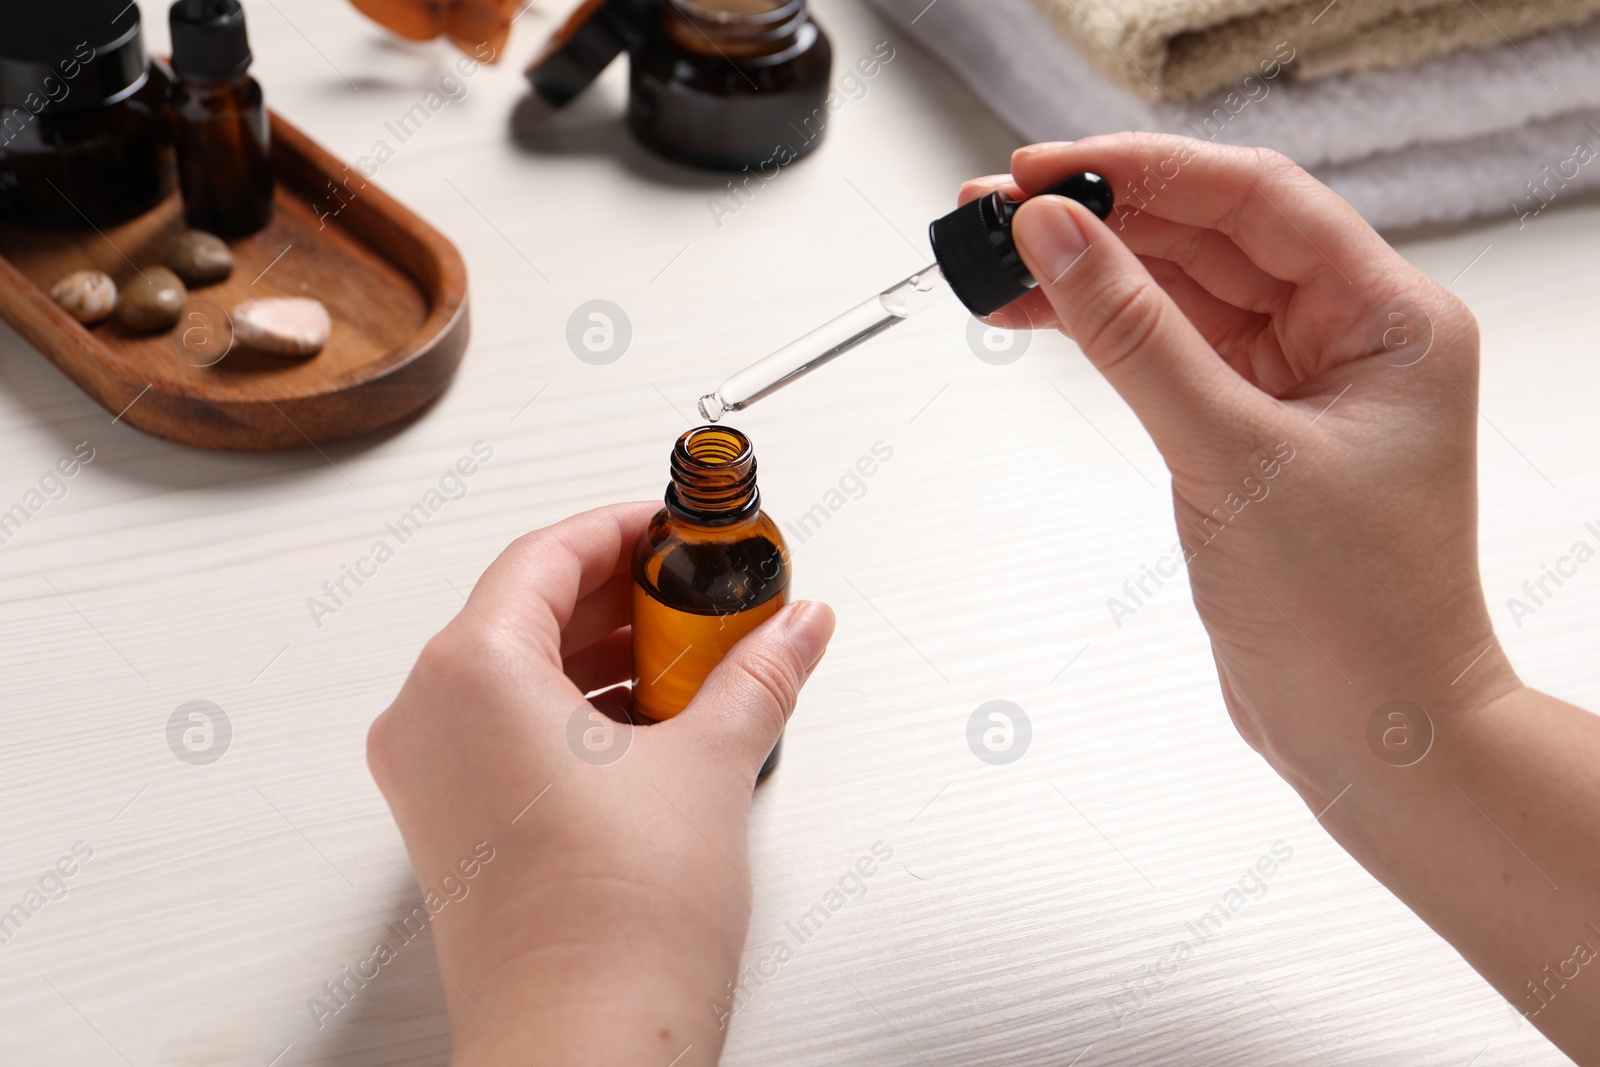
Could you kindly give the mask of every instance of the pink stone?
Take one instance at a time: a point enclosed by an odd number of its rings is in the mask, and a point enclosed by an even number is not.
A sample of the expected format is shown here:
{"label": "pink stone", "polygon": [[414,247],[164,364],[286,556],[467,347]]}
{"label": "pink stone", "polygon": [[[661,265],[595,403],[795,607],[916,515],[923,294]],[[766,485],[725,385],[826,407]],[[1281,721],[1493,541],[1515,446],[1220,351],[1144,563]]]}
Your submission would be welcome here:
{"label": "pink stone", "polygon": [[330,317],[324,305],[316,299],[299,297],[279,297],[247,300],[237,305],[232,311],[234,338],[239,344],[263,351],[286,355],[309,356],[316,354],[328,341],[331,328]]}

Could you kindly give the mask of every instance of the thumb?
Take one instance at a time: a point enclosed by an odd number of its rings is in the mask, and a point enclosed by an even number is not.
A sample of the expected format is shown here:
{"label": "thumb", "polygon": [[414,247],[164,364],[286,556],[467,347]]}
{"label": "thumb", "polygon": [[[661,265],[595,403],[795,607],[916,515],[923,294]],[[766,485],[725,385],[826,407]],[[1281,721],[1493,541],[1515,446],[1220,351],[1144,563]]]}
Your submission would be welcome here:
{"label": "thumb", "polygon": [[747,764],[752,778],[779,739],[805,681],[825,651],[835,627],[835,615],[826,604],[800,601],[790,604],[741,639],[708,676],[685,712],[674,719],[732,754],[734,759]]}
{"label": "thumb", "polygon": [[1225,363],[1130,249],[1085,206],[1055,195],[1029,198],[1017,211],[1012,230],[1018,250],[1056,313],[1062,332],[1078,343],[1090,361],[1130,405],[1168,460],[1190,448],[1216,438],[1204,430],[1221,419],[1259,421],[1264,398]]}

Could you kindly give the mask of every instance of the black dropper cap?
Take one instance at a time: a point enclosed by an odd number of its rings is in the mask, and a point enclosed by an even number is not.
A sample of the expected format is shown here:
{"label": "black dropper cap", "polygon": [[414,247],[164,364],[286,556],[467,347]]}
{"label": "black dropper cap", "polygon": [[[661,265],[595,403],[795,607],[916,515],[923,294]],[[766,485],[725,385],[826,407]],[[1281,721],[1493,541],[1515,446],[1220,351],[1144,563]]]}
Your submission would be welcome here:
{"label": "black dropper cap", "polygon": [[[996,191],[960,207],[930,224],[930,241],[942,272],[955,294],[975,316],[987,316],[1027,293],[1038,284],[1019,255],[1011,234],[1011,223],[1021,201],[1009,200]],[[1037,194],[1063,196],[1080,202],[1103,220],[1109,217],[1115,202],[1110,183],[1100,176],[1085,171],[1069,177]]]}
{"label": "black dropper cap", "polygon": [[215,83],[232,81],[243,76],[253,60],[247,37],[244,12],[237,0],[176,0],[169,12],[172,51],[171,65],[179,80],[195,83]]}

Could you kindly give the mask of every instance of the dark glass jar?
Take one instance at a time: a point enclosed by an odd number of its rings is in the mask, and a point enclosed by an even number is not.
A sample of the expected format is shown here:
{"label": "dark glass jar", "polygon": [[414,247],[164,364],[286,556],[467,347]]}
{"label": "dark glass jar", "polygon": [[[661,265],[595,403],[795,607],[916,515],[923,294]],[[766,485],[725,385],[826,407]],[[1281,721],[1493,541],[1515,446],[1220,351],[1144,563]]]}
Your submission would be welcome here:
{"label": "dark glass jar", "polygon": [[149,62],[143,49],[138,7],[123,0],[79,0],[71,4],[46,2],[8,5],[0,38],[0,218],[35,226],[70,227],[111,224],[140,214],[156,205],[172,188],[173,168],[166,108],[169,79],[160,67]]}
{"label": "dark glass jar", "polygon": [[828,37],[811,18],[805,0],[674,0],[662,6],[633,55],[627,119],[630,130],[642,144],[663,156],[692,165],[724,169],[779,167],[815,149],[831,117],[826,106],[833,55]]}

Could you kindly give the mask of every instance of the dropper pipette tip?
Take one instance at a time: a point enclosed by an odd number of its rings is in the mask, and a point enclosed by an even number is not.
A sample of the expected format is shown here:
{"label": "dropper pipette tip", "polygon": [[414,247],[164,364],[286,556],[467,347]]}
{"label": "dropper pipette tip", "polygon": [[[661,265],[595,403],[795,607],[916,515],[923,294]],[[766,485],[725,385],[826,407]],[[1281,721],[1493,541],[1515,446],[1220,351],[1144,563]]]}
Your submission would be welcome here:
{"label": "dropper pipette tip", "polygon": [[719,393],[713,392],[700,398],[697,405],[699,412],[708,422],[715,423],[730,409],[724,404]]}

